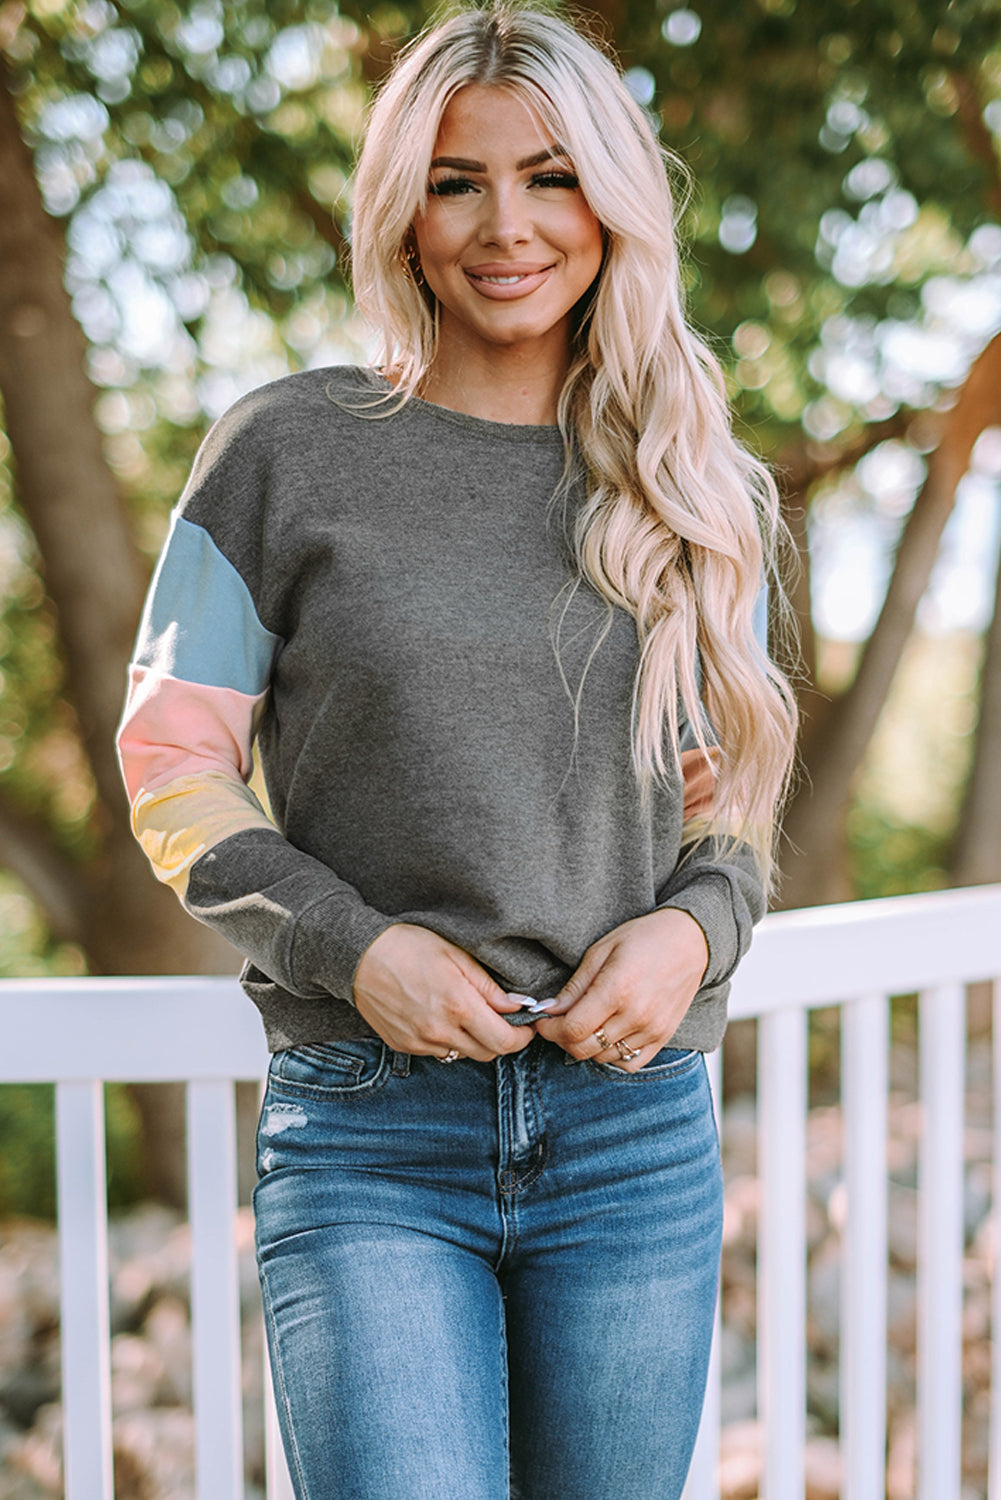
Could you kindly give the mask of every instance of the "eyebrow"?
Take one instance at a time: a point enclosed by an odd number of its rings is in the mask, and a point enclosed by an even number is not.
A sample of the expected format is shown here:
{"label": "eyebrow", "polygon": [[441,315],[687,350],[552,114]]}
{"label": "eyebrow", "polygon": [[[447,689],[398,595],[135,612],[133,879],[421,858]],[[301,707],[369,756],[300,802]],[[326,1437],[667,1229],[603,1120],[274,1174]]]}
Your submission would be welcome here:
{"label": "eyebrow", "polygon": [[[516,163],[516,170],[523,171],[542,164],[553,158],[569,158],[567,150],[558,144],[554,145],[530,156],[523,158]],[[435,157],[430,164],[431,168],[448,168],[480,173],[485,173],[487,168],[485,163],[472,160],[450,157]]]}

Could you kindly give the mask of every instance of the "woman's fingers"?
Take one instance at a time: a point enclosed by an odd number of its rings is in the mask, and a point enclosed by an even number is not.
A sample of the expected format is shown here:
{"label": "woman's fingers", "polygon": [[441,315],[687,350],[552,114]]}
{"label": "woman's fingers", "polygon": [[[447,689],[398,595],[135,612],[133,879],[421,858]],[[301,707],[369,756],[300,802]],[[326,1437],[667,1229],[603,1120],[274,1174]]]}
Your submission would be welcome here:
{"label": "woman's fingers", "polygon": [[611,951],[612,946],[607,939],[602,939],[587,949],[578,967],[555,997],[553,1004],[548,1007],[548,1016],[555,1017],[566,1014],[586,993],[599,974]]}
{"label": "woman's fingers", "polygon": [[489,995],[485,997],[488,1003],[495,1012],[501,1015],[509,1015],[520,1011],[529,997],[500,991],[496,997]]}
{"label": "woman's fingers", "polygon": [[[555,1024],[549,1029],[544,1022],[539,1024],[539,1033],[556,1042],[572,1055],[584,1060],[592,1060],[633,1071],[639,1068],[665,1044],[666,1039],[643,1028],[631,1018],[627,1010],[614,1009],[609,1014],[607,1006],[600,1012],[584,1013],[582,1001],[574,1011],[572,1025],[557,1031]],[[592,1025],[599,1013],[603,1018]]]}
{"label": "woman's fingers", "polygon": [[674,1034],[702,980],[708,955],[702,930],[688,914],[678,909],[664,909],[622,924],[590,947],[547,1013],[522,1026],[511,1026],[504,1016],[521,1009],[522,997],[507,995],[475,959],[434,932],[403,922],[384,930],[362,957],[354,980],[357,1009],[381,1037],[397,1050],[444,1057],[454,1052],[483,1061],[527,1047],[536,1032],[580,1059],[594,1058],[631,1071],[643,1066]]}
{"label": "woman's fingers", "polygon": [[584,992],[564,1013],[542,1019],[538,1024],[539,1033],[577,1058],[596,1057],[613,1049],[614,1043],[627,1030],[634,1030],[635,1026],[622,1006],[613,975],[607,972],[603,963]]}
{"label": "woman's fingers", "polygon": [[[640,1028],[630,1017],[627,1011],[615,1010],[580,1040],[558,1043],[573,1055],[585,1060],[597,1061],[629,1071],[636,1071],[645,1065],[667,1042],[669,1038],[658,1033],[651,1034],[649,1028]],[[546,1034],[541,1025],[540,1034]]]}
{"label": "woman's fingers", "polygon": [[359,1013],[393,1049],[417,1055],[435,1055],[443,1058],[454,1051],[481,1061],[522,1049],[532,1038],[509,1026],[497,1010],[507,1001],[504,992],[468,954],[429,930],[413,924],[397,923],[384,930],[361,957],[354,980],[354,1001]]}
{"label": "woman's fingers", "polygon": [[660,1050],[664,1043],[660,1038],[651,1042],[645,1042],[638,1036],[627,1038],[619,1038],[600,1060],[604,1063],[628,1071],[638,1071]]}
{"label": "woman's fingers", "polygon": [[478,1003],[465,1013],[462,1023],[464,1033],[476,1047],[482,1050],[482,1056],[470,1051],[468,1055],[477,1056],[477,1060],[489,1060],[499,1055],[513,1053],[521,1050],[531,1042],[535,1032],[531,1026],[513,1027],[505,1020],[503,1015],[484,1004]]}
{"label": "woman's fingers", "polygon": [[572,1055],[582,1059],[593,1058],[612,1063],[622,1060],[622,1042],[631,1053],[656,1044],[669,1026],[672,1031],[677,1024],[663,976],[663,953],[655,965],[646,951],[637,952],[635,933],[630,930],[633,924],[625,924],[592,945],[562,993],[573,997],[568,1008],[539,1024],[539,1033],[561,1046]]}
{"label": "woman's fingers", "polygon": [[559,998],[569,997],[570,1003],[538,1025],[539,1033],[580,1059],[593,1058],[634,1072],[670,1041],[688,1008],[704,974],[708,955],[702,930],[686,912],[666,908],[626,922],[591,947]]}

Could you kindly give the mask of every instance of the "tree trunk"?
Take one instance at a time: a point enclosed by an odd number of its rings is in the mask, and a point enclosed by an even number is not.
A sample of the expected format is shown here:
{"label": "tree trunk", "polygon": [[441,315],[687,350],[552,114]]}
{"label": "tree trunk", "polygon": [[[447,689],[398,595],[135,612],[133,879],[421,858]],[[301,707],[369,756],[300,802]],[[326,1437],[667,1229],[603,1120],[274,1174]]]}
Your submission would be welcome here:
{"label": "tree trunk", "polygon": [[85,369],[86,346],[63,283],[63,245],[58,227],[44,210],[30,157],[21,137],[5,74],[0,70],[0,382],[7,432],[15,459],[17,495],[38,543],[47,589],[57,611],[60,639],[68,667],[67,690],[75,706],[84,746],[98,791],[100,828],[105,846],[103,858],[88,873],[80,938],[96,972],[182,972],[233,968],[232,950],[190,920],[153,879],[131,834],[113,743],[124,691],[125,673],[145,586],[145,571],[129,531],[113,477],[107,465],[93,411],[95,393]]}
{"label": "tree trunk", "polygon": [[[808,533],[810,496],[814,486],[824,479],[855,466],[861,458],[885,441],[905,438],[915,413],[902,409],[891,418],[867,425],[860,434],[843,445],[822,448],[819,452],[804,439],[794,442],[781,454],[775,465],[780,491],[782,515],[790,535],[799,566],[786,581],[798,632],[799,658],[793,675],[801,719],[801,731],[804,742],[820,732],[831,707],[830,698],[817,687],[817,641],[812,619],[812,588]],[[925,413],[921,415],[923,424],[929,420]]]}
{"label": "tree trunk", "polygon": [[121,672],[128,655],[143,592],[143,571],[125,525],[114,481],[105,461],[93,413],[94,390],[85,372],[85,342],[62,282],[62,237],[41,203],[29,155],[20,136],[11,97],[6,87],[0,89],[0,387],[3,393],[7,431],[16,460],[18,497],[35,534],[44,562],[46,582],[59,613],[61,634],[83,738],[102,799],[109,804],[121,796],[111,738],[121,705]]}
{"label": "tree trunk", "polygon": [[1001,568],[999,564],[994,615],[986,638],[980,689],[980,709],[972,767],[968,781],[953,852],[951,874],[955,885],[970,885],[1001,881]]}
{"label": "tree trunk", "polygon": [[781,501],[783,518],[788,529],[797,561],[796,569],[788,584],[789,601],[795,616],[799,642],[801,682],[808,693],[816,680],[816,640],[812,617],[812,598],[808,536],[808,521],[805,491],[797,485],[794,489],[783,487]]}
{"label": "tree trunk", "polygon": [[996,335],[973,365],[954,407],[948,414],[938,446],[930,458],[927,476],[904,530],[885,602],[874,630],[865,647],[854,682],[824,719],[821,732],[806,738],[804,779],[785,819],[787,850],[783,863],[782,903],[786,906],[813,905],[832,898],[832,854],[839,849],[844,816],[853,782],[875,729],[937,557],[942,533],[954,506],[956,487],[968,468],[974,443],[985,428],[1001,421],[1001,335]]}
{"label": "tree trunk", "polygon": [[[44,210],[28,150],[22,140],[5,71],[0,66],[0,388],[15,465],[17,495],[36,538],[68,668],[68,686],[97,788],[102,853],[87,869],[60,871],[55,847],[30,855],[16,811],[0,819],[0,859],[19,874],[50,914],[58,907],[60,928],[81,943],[93,973],[233,972],[237,959],[231,948],[185,914],[172,894],[154,880],[132,836],[112,743],[124,692],[125,672],[144,589],[144,569],[130,535],[93,413],[94,391],[85,370],[86,346],[63,283],[63,245],[58,227]],[[150,1132],[154,1186],[175,1199],[183,1155],[183,1125],[175,1103],[173,1127]],[[156,1157],[174,1166],[155,1166]]]}
{"label": "tree trunk", "polygon": [[[1001,881],[1001,565],[999,561],[993,618],[986,638],[980,682],[980,709],[971,771],[967,783],[952,855],[950,875],[954,885],[961,886]],[[967,986],[967,1016],[971,1035],[987,1036],[991,1026],[994,984],[989,981],[978,981]]]}

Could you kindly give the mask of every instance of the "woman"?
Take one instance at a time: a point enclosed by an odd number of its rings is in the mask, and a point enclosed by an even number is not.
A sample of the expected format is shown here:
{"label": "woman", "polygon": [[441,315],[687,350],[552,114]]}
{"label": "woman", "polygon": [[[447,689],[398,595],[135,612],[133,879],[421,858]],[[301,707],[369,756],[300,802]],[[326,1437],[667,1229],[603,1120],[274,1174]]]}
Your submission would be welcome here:
{"label": "woman", "polygon": [[[211,431],[174,520],[141,626],[120,743],[137,833],[161,880],[247,956],[243,984],[260,1007],[274,1056],[259,1130],[258,1249],[275,1386],[291,1475],[301,1498],[500,1500],[512,1482],[525,1500],[663,1500],[680,1495],[700,1415],[715,1303],[721,1200],[718,1151],[703,1057],[722,1037],[728,981],[765,903],[774,812],[790,763],[795,717],[786,683],[755,642],[752,619],[778,526],[773,482],[731,436],[717,366],[683,321],[669,179],[647,121],[602,53],[554,15],[500,5],[455,14],[407,49],[375,102],[357,175],[353,240],[356,297],[385,338],[381,373],[345,368],[296,374],[244,397]],[[246,787],[257,737],[272,813]]]}

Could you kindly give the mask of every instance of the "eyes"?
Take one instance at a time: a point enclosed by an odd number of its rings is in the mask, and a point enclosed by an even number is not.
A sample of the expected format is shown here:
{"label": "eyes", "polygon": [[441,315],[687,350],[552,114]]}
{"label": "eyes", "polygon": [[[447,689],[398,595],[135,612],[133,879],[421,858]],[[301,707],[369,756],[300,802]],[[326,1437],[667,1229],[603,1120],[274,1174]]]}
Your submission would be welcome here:
{"label": "eyes", "polygon": [[[456,175],[445,177],[429,182],[428,187],[428,195],[440,198],[464,196],[479,191],[479,184],[471,178]],[[528,186],[536,189],[573,191],[579,189],[579,180],[575,173],[567,171],[553,170],[534,174],[529,180]]]}

